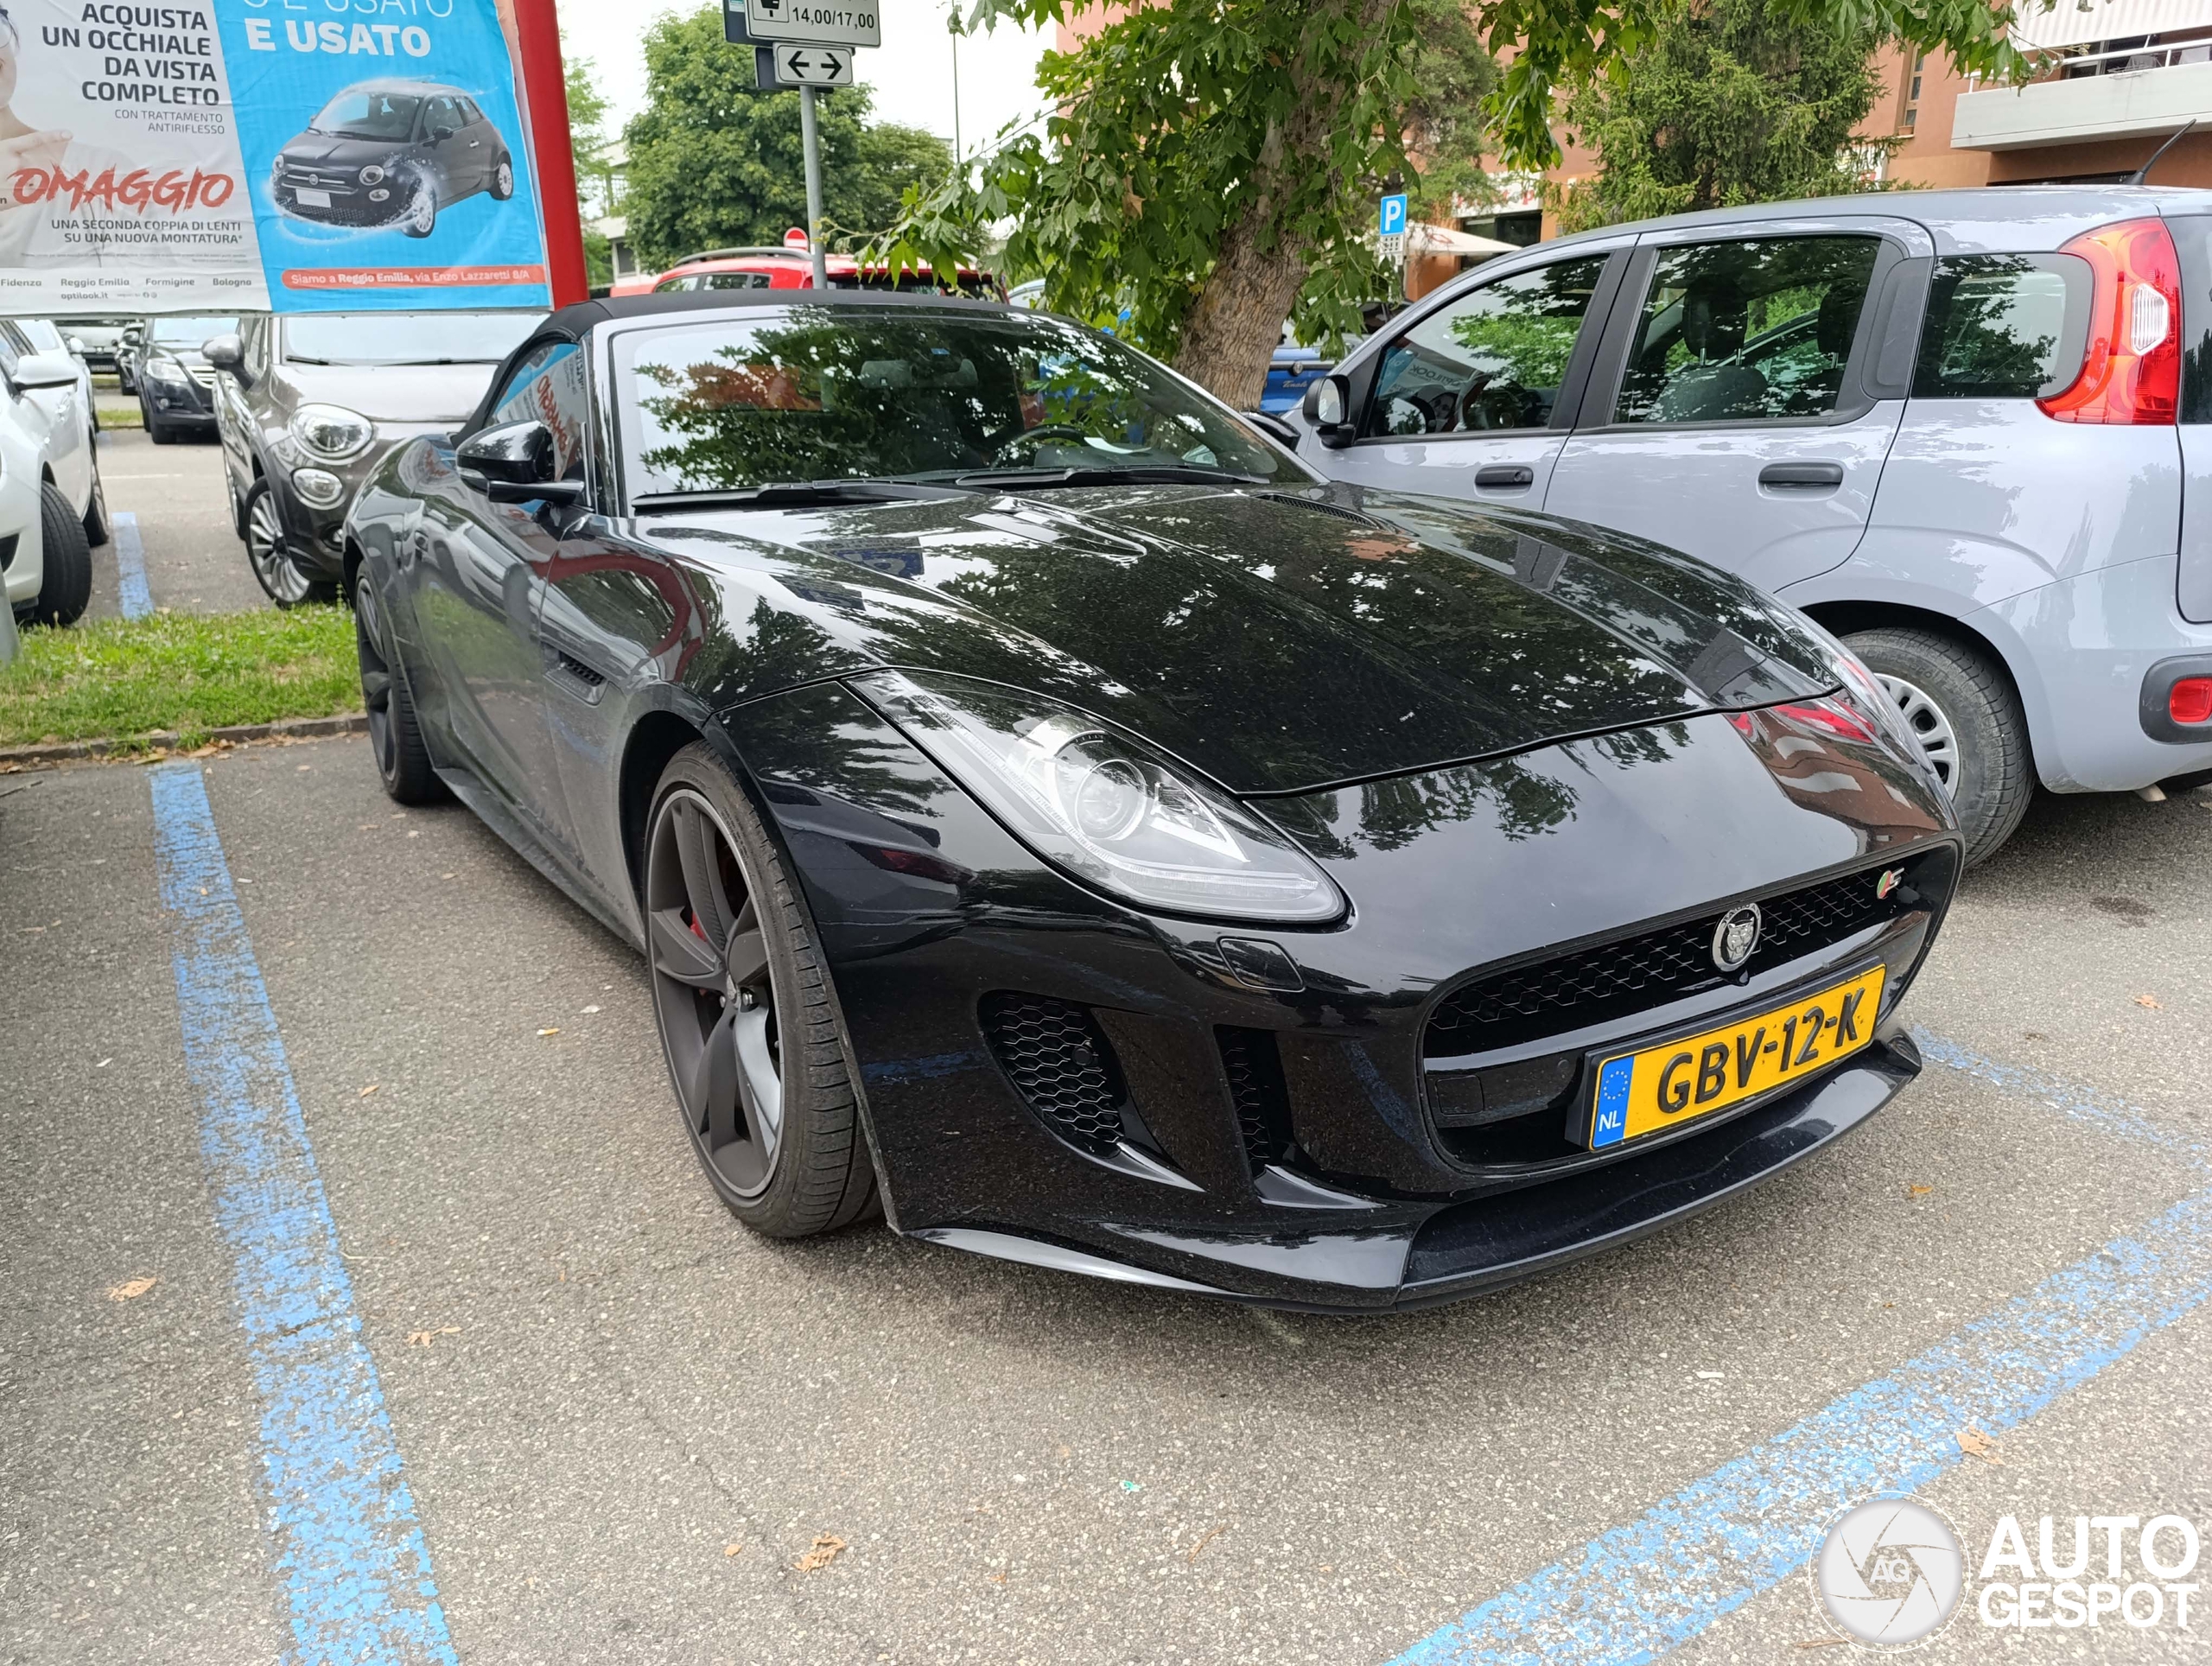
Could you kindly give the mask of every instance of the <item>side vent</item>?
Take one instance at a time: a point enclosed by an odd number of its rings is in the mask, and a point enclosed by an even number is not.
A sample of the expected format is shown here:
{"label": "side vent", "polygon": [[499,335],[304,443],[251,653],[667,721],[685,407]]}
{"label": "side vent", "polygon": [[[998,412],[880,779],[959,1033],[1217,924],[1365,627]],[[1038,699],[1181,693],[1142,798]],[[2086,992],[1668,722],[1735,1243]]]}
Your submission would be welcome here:
{"label": "side vent", "polygon": [[1223,1027],[1215,1032],[1247,1156],[1255,1173],[1263,1166],[1287,1160],[1292,1144],[1288,1099],[1276,1040],[1272,1032]]}
{"label": "side vent", "polygon": [[995,1055],[1033,1110],[1058,1135],[1082,1149],[1100,1156],[1114,1151],[1122,1142],[1126,1090],[1111,1048],[1086,1008],[1062,1001],[1007,992],[986,995],[979,1006],[982,1028]]}

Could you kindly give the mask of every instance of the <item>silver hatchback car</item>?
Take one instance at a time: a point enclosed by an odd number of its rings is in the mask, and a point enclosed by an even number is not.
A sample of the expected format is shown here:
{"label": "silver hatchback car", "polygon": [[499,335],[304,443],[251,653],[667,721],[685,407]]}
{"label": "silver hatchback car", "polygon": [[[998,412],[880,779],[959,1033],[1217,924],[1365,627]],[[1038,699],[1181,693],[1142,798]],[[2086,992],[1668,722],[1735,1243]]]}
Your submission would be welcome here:
{"label": "silver hatchback car", "polygon": [[1897,193],[1724,210],[1608,228],[1503,256],[1422,300],[1308,391],[1300,422],[1301,454],[1336,479],[1576,518],[1682,549],[1740,574],[1799,607],[1856,649],[1902,708],[1956,804],[1973,860],[1988,856],[2015,829],[2038,779],[2054,792],[2128,791],[2212,778],[2212,191],[2102,186]]}

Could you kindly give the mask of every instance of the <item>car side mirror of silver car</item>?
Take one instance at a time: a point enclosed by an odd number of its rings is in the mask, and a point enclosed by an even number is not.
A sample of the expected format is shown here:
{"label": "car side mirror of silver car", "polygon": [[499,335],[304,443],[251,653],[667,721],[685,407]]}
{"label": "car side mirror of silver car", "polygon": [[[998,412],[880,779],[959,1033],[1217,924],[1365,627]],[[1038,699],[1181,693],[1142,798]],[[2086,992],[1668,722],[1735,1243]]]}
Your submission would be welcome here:
{"label": "car side mirror of silver car", "polygon": [[37,389],[77,386],[80,372],[78,364],[67,352],[45,352],[21,356],[8,378],[14,391],[19,392]]}
{"label": "car side mirror of silver car", "polygon": [[552,432],[544,423],[530,418],[482,429],[461,442],[455,454],[456,468],[464,485],[486,493],[494,502],[515,504],[536,502],[572,506],[582,500],[583,482],[557,479],[557,446]]}
{"label": "car side mirror of silver car", "polygon": [[1331,374],[1313,383],[1306,391],[1301,411],[1323,445],[1334,449],[1349,444],[1354,436],[1354,428],[1350,417],[1351,395],[1349,379],[1341,374]]}
{"label": "car side mirror of silver car", "polygon": [[213,368],[233,375],[243,386],[251,386],[251,381],[244,368],[242,341],[235,333],[226,333],[207,339],[201,346],[202,355]]}

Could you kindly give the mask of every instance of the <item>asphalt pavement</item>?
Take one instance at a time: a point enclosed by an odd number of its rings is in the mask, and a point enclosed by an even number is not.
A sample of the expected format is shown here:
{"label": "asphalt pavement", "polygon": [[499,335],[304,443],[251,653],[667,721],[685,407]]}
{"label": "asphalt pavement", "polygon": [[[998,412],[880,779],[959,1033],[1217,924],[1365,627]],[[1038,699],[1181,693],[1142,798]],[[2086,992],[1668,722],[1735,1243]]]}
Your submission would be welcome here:
{"label": "asphalt pavement", "polygon": [[[244,547],[232,528],[224,483],[220,448],[210,436],[156,447],[141,429],[110,428],[99,436],[101,474],[110,510],[133,515],[149,592],[155,607],[194,613],[229,612],[270,606],[246,563]],[[118,544],[114,540],[94,549],[94,582],[89,617],[112,618],[119,613]]]}
{"label": "asphalt pavement", "polygon": [[[1804,1478],[1815,1459],[1863,1480],[1916,1440],[1932,1453],[1914,1488],[1951,1517],[1976,1565],[1999,1517],[2211,1516],[2212,1353],[2185,1225],[2206,1181],[2210,803],[2046,798],[2000,857],[1972,876],[1909,1007],[1938,1063],[1852,1140],[1685,1227],[1494,1297],[1403,1316],[1352,1320],[1258,1312],[986,1261],[899,1239],[878,1224],[797,1245],[750,1237],[714,1202],[676,1125],[639,962],[458,807],[397,812],[352,740],[242,749],[197,769],[302,1119],[395,1454],[377,1484],[413,1512],[449,1645],[460,1661],[1253,1663],[1626,1659],[1636,1627],[1679,1606],[1684,1662],[1833,1658],[1798,1549],[1761,1574],[1665,1548],[1789,1535],[1822,1494]],[[117,765],[0,778],[0,1660],[240,1663],[300,1651],[301,1596],[270,1493],[274,1433],[255,1376],[264,1349],[208,1129],[207,1030],[175,973],[194,890],[162,894],[151,771]],[[2193,1628],[1996,1631],[1962,1613],[1926,1658],[2158,1662],[2197,1657],[2212,1610]],[[156,474],[171,452],[116,447]]]}

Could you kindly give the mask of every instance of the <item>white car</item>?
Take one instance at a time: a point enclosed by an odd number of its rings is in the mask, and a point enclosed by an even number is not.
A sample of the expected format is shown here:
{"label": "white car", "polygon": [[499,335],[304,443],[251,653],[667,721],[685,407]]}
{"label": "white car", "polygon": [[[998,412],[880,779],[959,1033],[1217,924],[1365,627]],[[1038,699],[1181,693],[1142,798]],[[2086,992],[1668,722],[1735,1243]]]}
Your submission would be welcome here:
{"label": "white car", "polygon": [[14,614],[36,623],[58,626],[74,623],[89,604],[92,576],[91,544],[107,536],[106,516],[92,435],[92,414],[82,390],[82,365],[66,350],[40,350],[20,321],[0,320],[0,384],[4,384],[5,404],[0,406],[0,580]]}

